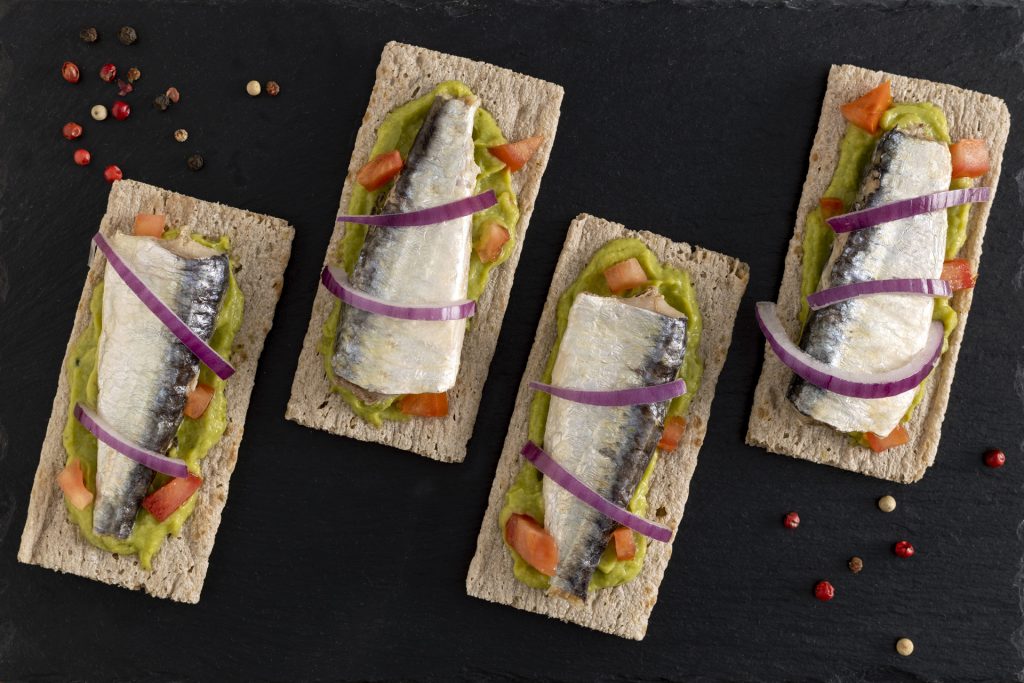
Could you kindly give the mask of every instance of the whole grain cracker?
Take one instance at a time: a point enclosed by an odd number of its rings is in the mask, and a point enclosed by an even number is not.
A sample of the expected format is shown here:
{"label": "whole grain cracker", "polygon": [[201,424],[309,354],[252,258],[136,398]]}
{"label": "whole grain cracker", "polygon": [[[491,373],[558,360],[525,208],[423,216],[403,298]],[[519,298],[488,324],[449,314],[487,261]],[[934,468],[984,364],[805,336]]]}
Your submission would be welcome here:
{"label": "whole grain cracker", "polygon": [[512,560],[500,533],[498,519],[508,489],[524,462],[519,453],[528,436],[529,408],[534,393],[527,383],[541,377],[557,333],[556,309],[559,297],[577,277],[597,250],[611,239],[634,236],[642,240],[662,262],[689,272],[703,318],[700,352],[705,364],[701,385],[688,409],[686,431],[676,451],[661,458],[655,468],[648,498],[654,521],[673,529],[673,541],[681,521],[699,451],[706,432],[710,409],[719,375],[727,355],[738,305],[749,280],[748,265],[734,258],[671,240],[649,232],[634,232],[621,225],[582,213],[572,222],[555,271],[518,394],[466,583],[469,595],[548,616],[626,638],[643,639],[673,544],[651,542],[640,575],[622,586],[596,591],[588,605],[575,605],[520,583],[512,573]]}
{"label": "whole grain cracker", "polygon": [[[444,462],[461,462],[464,458],[497,339],[534,204],[554,140],[563,92],[561,87],[502,68],[392,41],[384,48],[366,113],[357,135],[339,205],[338,215],[346,214],[357,172],[366,163],[380,124],[390,111],[432,89],[439,81],[460,80],[473,90],[510,140],[543,134],[544,142],[526,166],[512,176],[521,214],[516,228],[517,240],[509,260],[492,271],[489,283],[477,303],[477,311],[464,342],[461,363],[455,387],[448,392],[449,414],[443,418],[414,418],[403,421],[387,421],[378,428],[356,416],[338,394],[331,392],[318,348],[323,325],[336,299],[319,285],[285,416],[292,421],[332,433],[392,446]],[[324,263],[334,263],[338,244],[345,231],[344,224],[336,224]],[[316,273],[310,273],[310,283],[316,281]]]}

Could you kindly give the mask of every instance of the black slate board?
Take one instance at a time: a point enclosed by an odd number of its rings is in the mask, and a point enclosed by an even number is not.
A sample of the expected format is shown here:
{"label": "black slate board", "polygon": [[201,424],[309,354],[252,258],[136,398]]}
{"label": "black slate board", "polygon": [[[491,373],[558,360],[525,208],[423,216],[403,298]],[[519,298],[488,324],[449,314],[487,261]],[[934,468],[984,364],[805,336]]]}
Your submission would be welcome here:
{"label": "black slate board", "polygon": [[[1024,191],[1024,53],[1021,14],[1010,8],[925,6],[794,8],[626,3],[421,3],[406,1],[369,4],[0,2],[0,522],[0,679],[74,679],[621,680],[1009,680],[1023,667],[1011,637],[1021,623],[1015,575],[1020,562],[1024,363],[1021,359],[1024,261],[1019,215]],[[15,553],[61,360],[86,268],[86,252],[107,200],[102,167],[119,162],[128,177],[288,219],[298,230],[283,295],[261,365],[239,461],[201,604],[189,607],[16,563]],[[748,448],[742,440],[762,351],[751,302],[775,297],[828,68],[846,62],[964,86],[1005,98],[1015,118],[937,464],[917,486],[898,486]],[[568,223],[581,210],[734,255],[750,263],[752,274],[677,544],[645,642],[634,644],[464,596],[464,580],[528,346]],[[451,466],[301,428],[282,417],[348,158],[383,44],[391,38],[479,59],[562,84],[567,89],[559,135],[542,189],[466,464]],[[105,61],[142,69],[129,121],[94,124],[87,108],[115,99],[94,74]],[[83,124],[94,165],[78,169],[59,127],[72,118]],[[243,91],[249,78],[279,80],[281,97],[250,99]],[[180,88],[183,102],[162,115],[148,103],[169,84]],[[982,467],[981,452],[992,444],[1006,449],[1010,463],[998,472]],[[87,77],[75,87],[57,76],[63,59],[77,60]],[[811,598],[813,582],[828,577],[839,595],[826,605]],[[897,560],[888,548],[905,536],[919,548],[912,561]],[[138,28],[139,44],[122,47],[114,33],[125,22]],[[85,46],[76,36],[84,23],[100,27],[101,43]],[[192,174],[183,161],[193,149],[205,154],[207,169]],[[912,637],[918,650],[908,659],[893,652],[899,635]],[[875,499],[893,493],[900,507],[890,516],[876,511]],[[781,516],[794,508],[804,521],[795,533],[781,528]],[[861,576],[845,570],[853,553],[866,560]],[[178,126],[191,131],[185,146],[170,139]]]}

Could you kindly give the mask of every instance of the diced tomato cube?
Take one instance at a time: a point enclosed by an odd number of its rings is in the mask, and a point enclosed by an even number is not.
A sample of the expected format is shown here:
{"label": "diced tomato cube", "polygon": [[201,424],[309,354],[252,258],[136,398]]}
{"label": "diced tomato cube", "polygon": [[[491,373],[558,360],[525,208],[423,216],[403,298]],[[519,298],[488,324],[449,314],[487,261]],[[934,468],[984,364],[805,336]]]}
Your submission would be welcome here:
{"label": "diced tomato cube", "polygon": [[611,291],[616,295],[628,290],[645,284],[649,281],[647,275],[637,258],[630,258],[613,265],[606,269],[603,274]]}
{"label": "diced tomato cube", "polygon": [[162,237],[166,227],[166,216],[162,214],[147,214],[141,213],[136,215],[133,228],[133,234],[136,236]]}
{"label": "diced tomato cube", "polygon": [[184,504],[199,488],[203,481],[200,477],[190,473],[187,478],[175,478],[142,500],[142,506],[160,522],[164,521]]}
{"label": "diced tomato cube", "polygon": [[372,159],[359,170],[356,176],[356,181],[368,191],[373,191],[380,188],[395,178],[405,165],[398,150],[392,151],[380,154]]}
{"label": "diced tomato cube", "polygon": [[886,81],[856,100],[841,106],[841,113],[847,120],[873,135],[879,131],[879,122],[883,113],[892,105],[892,99],[889,81]]}
{"label": "diced tomato cube", "polygon": [[57,477],[57,483],[71,504],[77,509],[82,510],[93,502],[94,494],[85,486],[83,473],[78,459],[71,459]]}
{"label": "diced tomato cube", "polygon": [[864,435],[871,449],[875,452],[881,452],[893,447],[905,444],[909,441],[909,434],[902,424],[896,427],[889,435],[882,437],[872,432],[868,432]]}
{"label": "diced tomato cube", "polygon": [[617,560],[632,560],[636,554],[636,546],[633,531],[626,527],[619,527],[613,531],[612,536]]}
{"label": "diced tomato cube", "polygon": [[684,417],[680,416],[671,416],[665,422],[663,433],[658,444],[658,449],[664,452],[673,452],[678,446],[686,426],[686,421]]}
{"label": "diced tomato cube", "polygon": [[436,393],[409,394],[402,397],[399,401],[399,408],[401,412],[407,415],[423,417],[440,417],[448,414],[449,407],[447,393]]}
{"label": "diced tomato cube", "polygon": [[986,141],[981,139],[965,139],[949,146],[952,163],[952,178],[959,178],[966,177],[977,178],[986,174],[990,168],[990,161]]}
{"label": "diced tomato cube", "polygon": [[496,221],[490,221],[482,226],[481,234],[475,249],[477,256],[482,263],[490,263],[496,260],[499,256],[505,243],[509,241],[510,237],[509,231],[500,223]]}
{"label": "diced tomato cube", "polygon": [[972,272],[969,262],[965,259],[952,259],[944,262],[941,275],[941,279],[946,280],[954,291],[973,288],[977,280],[977,275]]}
{"label": "diced tomato cube", "polygon": [[505,526],[505,540],[527,563],[545,575],[554,576],[557,567],[558,555],[557,545],[553,537],[535,520],[531,516],[515,513],[509,518]]}
{"label": "diced tomato cube", "polygon": [[534,136],[518,141],[490,147],[488,148],[490,153],[506,164],[509,170],[513,172],[520,170],[538,150],[543,140],[543,136]]}
{"label": "diced tomato cube", "polygon": [[195,419],[199,419],[205,412],[210,403],[214,393],[214,388],[203,383],[199,383],[188,396],[184,410],[184,414],[190,418]]}
{"label": "diced tomato cube", "polygon": [[838,198],[828,197],[822,197],[819,202],[822,218],[826,220],[830,218],[844,213],[845,208],[842,200]]}

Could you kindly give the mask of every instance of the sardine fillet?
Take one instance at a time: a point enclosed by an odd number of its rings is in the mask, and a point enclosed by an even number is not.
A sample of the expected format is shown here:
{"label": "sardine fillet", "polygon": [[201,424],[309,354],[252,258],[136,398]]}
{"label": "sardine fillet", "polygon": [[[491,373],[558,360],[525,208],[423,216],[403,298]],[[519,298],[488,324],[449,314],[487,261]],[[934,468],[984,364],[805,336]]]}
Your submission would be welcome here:
{"label": "sardine fillet", "polygon": [[[101,331],[98,348],[98,412],[124,438],[141,447],[163,453],[168,452],[182,419],[186,397],[198,380],[199,361],[132,292],[108,263],[105,271]],[[228,283],[228,257],[184,237],[174,241],[117,234],[110,240],[120,256],[181,319],[204,340],[209,339]],[[131,534],[141,500],[152,481],[155,472],[99,443],[93,527],[95,533],[125,539]]]}
{"label": "sardine fillet", "polygon": [[[580,293],[574,301],[552,373],[552,384],[598,391],[665,383],[676,377],[685,352],[687,320],[679,314],[668,315],[650,310],[651,297],[638,297],[635,301]],[[544,440],[545,450],[560,464],[608,500],[622,506],[628,505],[659,440],[668,402],[613,408],[584,405],[551,397]],[[556,574],[551,581],[550,593],[574,600],[585,600],[590,581],[616,523],[545,478],[543,482],[545,528],[555,538],[559,554]]]}
{"label": "sardine fillet", "polygon": [[[849,300],[812,313],[802,340],[802,348],[817,359],[839,369],[878,373],[902,366],[925,345],[932,317],[932,298],[905,294],[885,294]],[[858,282],[894,278],[939,278],[942,269],[947,229],[946,211],[937,211],[837,236],[830,259],[823,272],[819,289]],[[947,145],[896,128],[879,138],[870,169],[863,180],[857,208],[866,208],[948,189],[951,178],[951,161]],[[886,436],[895,428],[911,404],[915,389],[887,398],[861,399],[837,395],[795,378],[788,394],[794,406],[802,413],[844,432],[872,432]]]}
{"label": "sardine fillet", "polygon": [[[466,321],[414,321],[392,318],[345,306],[340,319],[332,364],[337,376],[370,392],[387,395],[443,392],[455,385],[466,327]],[[351,280],[357,289],[391,302],[407,304],[445,304],[464,299],[467,295],[472,235],[472,216],[468,216],[438,224],[413,228],[384,228],[370,226]],[[473,123],[479,104],[477,100],[436,97],[408,156],[407,162],[382,210],[386,213],[405,212],[435,206],[471,196],[479,170],[474,160]]]}

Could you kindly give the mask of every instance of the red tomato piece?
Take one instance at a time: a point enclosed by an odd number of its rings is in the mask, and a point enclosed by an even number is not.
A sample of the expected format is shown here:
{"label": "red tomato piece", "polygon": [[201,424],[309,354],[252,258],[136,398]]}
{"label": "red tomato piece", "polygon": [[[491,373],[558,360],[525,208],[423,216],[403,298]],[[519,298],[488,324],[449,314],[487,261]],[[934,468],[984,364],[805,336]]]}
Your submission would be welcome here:
{"label": "red tomato piece", "polygon": [[374,157],[357,172],[356,180],[368,191],[373,191],[383,186],[395,178],[405,165],[398,150],[393,150]]}
{"label": "red tomato piece", "polygon": [[630,258],[613,265],[606,269],[603,274],[611,291],[616,295],[628,290],[645,284],[649,281],[647,275],[637,258]]}
{"label": "red tomato piece", "polygon": [[134,235],[139,236],[162,237],[166,227],[166,216],[161,214],[145,214],[141,213],[136,215],[133,230]]}
{"label": "red tomato piece", "polygon": [[513,172],[520,170],[538,150],[543,140],[543,136],[534,136],[518,141],[490,147],[488,148],[490,153],[506,164],[509,170]]}
{"label": "red tomato piece", "polygon": [[686,426],[686,419],[681,416],[671,416],[665,422],[663,433],[658,444],[658,449],[664,452],[672,452],[677,448]]}
{"label": "red tomato piece", "polygon": [[985,140],[979,139],[964,139],[950,146],[952,165],[952,178],[966,177],[977,178],[986,174],[990,168],[989,154]]}
{"label": "red tomato piece", "polygon": [[530,516],[516,513],[512,515],[505,524],[505,540],[528,564],[547,576],[554,576],[557,567],[558,555],[557,545],[553,537],[535,520]]}
{"label": "red tomato piece", "polygon": [[57,478],[57,483],[71,504],[77,509],[81,510],[93,502],[94,494],[85,486],[83,474],[79,460],[75,459],[68,462]]}
{"label": "red tomato piece", "polygon": [[879,128],[879,122],[882,115],[891,105],[893,100],[891,94],[890,83],[886,81],[856,100],[841,106],[841,113],[848,121],[872,134],[878,133]]}
{"label": "red tomato piece", "polygon": [[620,527],[613,531],[612,536],[617,560],[630,560],[634,558],[636,554],[636,548],[634,536],[632,530],[626,527]]}
{"label": "red tomato piece", "polygon": [[203,481],[200,477],[190,473],[187,478],[174,478],[162,487],[143,499],[142,506],[160,522],[164,521],[184,504],[199,488]]}
{"label": "red tomato piece", "polygon": [[206,384],[199,383],[188,396],[184,410],[184,414],[188,417],[194,419],[198,419],[204,414],[212,399],[214,392],[214,388]]}
{"label": "red tomato piece", "polygon": [[436,393],[409,394],[402,397],[399,401],[399,409],[403,414],[422,417],[440,417],[448,414],[449,407],[447,393]]}
{"label": "red tomato piece", "polygon": [[940,279],[947,280],[954,291],[973,288],[977,280],[977,275],[972,273],[969,262],[965,259],[952,259],[944,262]]}
{"label": "red tomato piece", "polygon": [[875,452],[882,452],[893,447],[905,444],[909,441],[909,434],[904,426],[900,424],[888,435],[883,437],[872,432],[868,432],[864,435],[871,449]]}
{"label": "red tomato piece", "polygon": [[843,201],[839,198],[827,197],[822,197],[819,202],[822,218],[826,220],[830,218],[844,213],[845,209]]}
{"label": "red tomato piece", "polygon": [[509,241],[510,237],[509,231],[501,224],[496,221],[490,221],[482,227],[481,235],[475,248],[476,254],[482,263],[490,263],[496,260],[500,255],[504,244]]}

